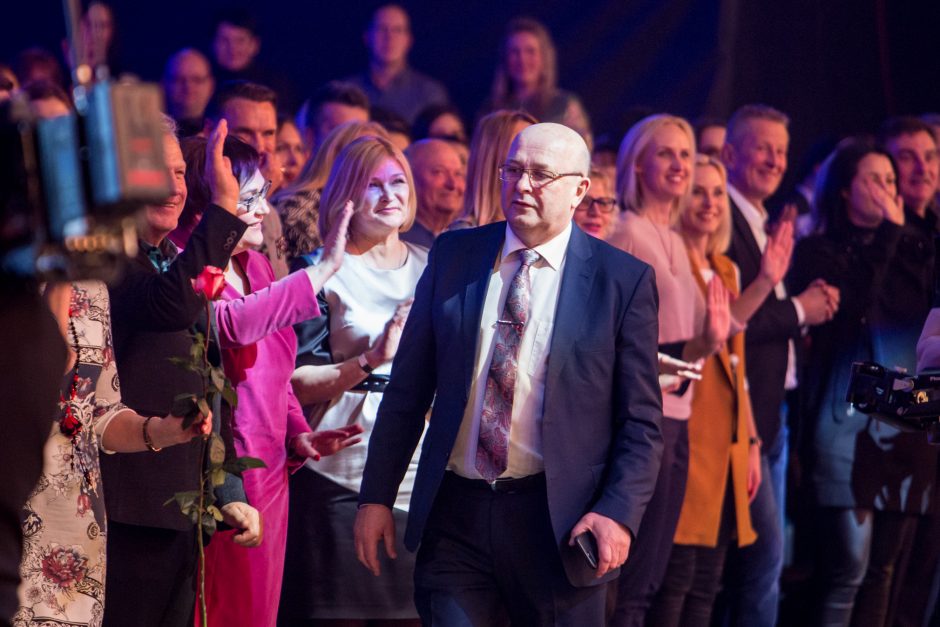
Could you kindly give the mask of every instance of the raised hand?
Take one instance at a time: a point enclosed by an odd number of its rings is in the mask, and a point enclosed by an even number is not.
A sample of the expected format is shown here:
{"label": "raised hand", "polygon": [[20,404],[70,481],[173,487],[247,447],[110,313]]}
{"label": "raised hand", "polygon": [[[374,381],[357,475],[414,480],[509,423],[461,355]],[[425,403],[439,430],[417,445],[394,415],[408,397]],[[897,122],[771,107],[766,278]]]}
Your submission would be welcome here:
{"label": "raised hand", "polygon": [[382,334],[371,349],[366,352],[366,360],[374,367],[392,360],[396,353],[404,326],[414,300],[412,297],[397,306],[392,318],[388,321]]}
{"label": "raised hand", "polygon": [[320,263],[327,263],[334,271],[338,270],[342,263],[348,239],[349,225],[354,212],[354,205],[352,200],[348,200],[345,204],[337,219],[334,222],[329,232],[324,236],[324,248]]}
{"label": "raised hand", "polygon": [[903,201],[899,193],[894,196],[889,193],[884,185],[865,178],[864,185],[866,190],[873,202],[882,212],[883,218],[899,226],[903,226],[905,222],[905,218],[903,208]]}
{"label": "raised hand", "polygon": [[240,190],[239,183],[233,172],[231,160],[223,155],[224,143],[228,133],[227,120],[221,119],[210,134],[206,147],[206,159],[204,175],[204,179],[209,183],[211,202],[223,208],[234,216],[237,212],[237,206]]}
{"label": "raised hand", "polygon": [[782,220],[768,238],[766,247],[762,257],[760,275],[773,286],[777,285],[784,277],[789,267],[794,245],[794,224],[792,220]]}
{"label": "raised hand", "polygon": [[727,289],[718,277],[714,276],[709,283],[706,301],[706,312],[704,334],[706,342],[716,350],[727,340],[731,328],[730,297]]}

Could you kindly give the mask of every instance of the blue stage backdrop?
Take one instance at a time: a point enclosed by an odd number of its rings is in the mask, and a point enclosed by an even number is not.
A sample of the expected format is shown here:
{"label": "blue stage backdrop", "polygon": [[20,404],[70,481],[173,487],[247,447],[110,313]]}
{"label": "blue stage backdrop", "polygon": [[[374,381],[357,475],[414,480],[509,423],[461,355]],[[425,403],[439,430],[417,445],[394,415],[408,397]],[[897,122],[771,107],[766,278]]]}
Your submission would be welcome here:
{"label": "blue stage backdrop", "polygon": [[[577,2],[557,0],[502,2],[494,0],[416,0],[402,3],[411,14],[415,39],[411,64],[445,82],[457,104],[471,123],[491,84],[498,42],[505,22],[515,15],[531,15],[547,23],[558,47],[560,86],[582,95],[597,132],[621,134],[640,114],[665,110],[694,119],[701,115],[725,117],[739,104],[761,100],[787,111],[793,118],[791,164],[795,164],[816,137],[872,130],[889,113],[919,113],[940,109],[940,59],[935,34],[940,26],[940,3],[890,3],[886,0],[796,0],[784,2],[737,0],[601,0]],[[266,65],[280,67],[294,81],[299,98],[325,81],[358,71],[366,62],[361,33],[376,3],[268,0],[247,5],[257,13],[263,36],[262,57]],[[148,79],[157,79],[169,54],[185,45],[207,49],[214,12],[232,2],[193,0],[114,0],[119,67]],[[55,0],[10,0],[3,9],[6,28],[0,42],[0,59],[10,61],[17,51],[32,44],[59,50],[64,31],[61,4]]]}

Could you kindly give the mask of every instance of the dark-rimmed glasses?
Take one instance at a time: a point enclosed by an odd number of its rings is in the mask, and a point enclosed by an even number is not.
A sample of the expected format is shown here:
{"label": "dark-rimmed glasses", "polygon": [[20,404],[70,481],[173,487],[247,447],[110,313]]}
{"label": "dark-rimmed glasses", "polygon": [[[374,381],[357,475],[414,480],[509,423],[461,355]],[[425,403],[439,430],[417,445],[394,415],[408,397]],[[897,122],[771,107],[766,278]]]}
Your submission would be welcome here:
{"label": "dark-rimmed glasses", "polygon": [[252,212],[260,201],[264,200],[271,186],[271,182],[269,179],[260,190],[246,199],[238,199],[237,208],[244,211],[246,214]]}
{"label": "dark-rimmed glasses", "polygon": [[617,203],[615,198],[607,197],[600,197],[596,198],[588,196],[585,197],[576,209],[576,211],[583,212],[589,212],[592,207],[600,213],[605,214],[609,214],[615,211]]}

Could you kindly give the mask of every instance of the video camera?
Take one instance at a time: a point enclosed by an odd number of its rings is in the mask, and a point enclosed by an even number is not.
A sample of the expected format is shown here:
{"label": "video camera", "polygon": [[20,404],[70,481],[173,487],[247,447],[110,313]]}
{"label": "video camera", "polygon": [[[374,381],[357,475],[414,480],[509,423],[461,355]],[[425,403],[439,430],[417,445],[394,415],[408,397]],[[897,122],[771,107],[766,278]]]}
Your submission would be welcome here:
{"label": "video camera", "polygon": [[872,362],[854,362],[852,368],[846,399],[858,410],[906,431],[928,431],[930,443],[940,443],[940,372],[910,375],[901,370],[892,370]]}
{"label": "video camera", "polygon": [[76,112],[70,115],[40,120],[31,113],[25,94],[15,94],[11,100],[0,105],[0,272],[21,276],[34,276],[42,280],[113,279],[126,257],[136,255],[137,238],[135,214],[146,204],[163,204],[171,194],[171,182],[165,166],[163,148],[162,95],[158,86],[133,80],[111,81],[106,67],[91,68],[82,62],[84,51],[78,30],[79,0],[64,0],[73,60],[73,96]]}

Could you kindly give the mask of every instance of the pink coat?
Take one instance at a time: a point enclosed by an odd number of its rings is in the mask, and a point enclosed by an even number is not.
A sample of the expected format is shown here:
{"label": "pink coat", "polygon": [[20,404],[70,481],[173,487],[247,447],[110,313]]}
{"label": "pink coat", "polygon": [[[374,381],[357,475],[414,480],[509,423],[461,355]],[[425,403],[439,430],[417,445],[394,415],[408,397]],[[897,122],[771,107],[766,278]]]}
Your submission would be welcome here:
{"label": "pink coat", "polygon": [[288,457],[287,443],[293,437],[310,429],[289,382],[294,369],[297,344],[292,324],[320,315],[316,297],[306,273],[298,272],[276,281],[268,259],[256,252],[248,251],[235,256],[248,278],[250,293],[243,297],[228,284],[215,305],[215,317],[223,350],[224,370],[238,392],[238,405],[234,417],[234,438],[237,455],[261,458],[268,467],[246,471],[243,478],[248,501],[262,513],[264,532],[262,546],[247,549],[232,543],[231,531],[218,533],[207,549],[206,592],[210,625],[275,627],[281,587],[286,542],[288,497],[288,474],[305,461]]}

